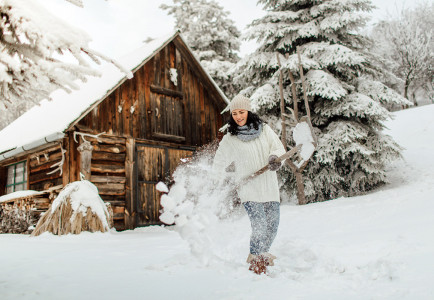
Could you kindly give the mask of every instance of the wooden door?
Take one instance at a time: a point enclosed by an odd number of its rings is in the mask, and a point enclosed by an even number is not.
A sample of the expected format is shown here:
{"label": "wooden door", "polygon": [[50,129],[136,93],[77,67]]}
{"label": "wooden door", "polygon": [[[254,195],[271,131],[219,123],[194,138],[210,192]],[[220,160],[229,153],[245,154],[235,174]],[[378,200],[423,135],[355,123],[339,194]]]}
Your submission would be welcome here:
{"label": "wooden door", "polygon": [[166,147],[143,144],[136,144],[135,148],[136,164],[136,192],[135,207],[137,214],[137,226],[158,225],[162,224],[159,219],[161,207],[160,206],[160,198],[161,194],[156,189],[156,184],[161,181],[167,184],[171,181],[171,175],[183,158],[191,157],[193,153],[194,149],[175,149]]}
{"label": "wooden door", "polygon": [[155,92],[151,92],[150,96],[151,104],[151,115],[152,113],[151,124],[152,136],[156,138],[177,142],[181,142],[185,141],[184,119],[182,98],[180,97],[167,95]]}

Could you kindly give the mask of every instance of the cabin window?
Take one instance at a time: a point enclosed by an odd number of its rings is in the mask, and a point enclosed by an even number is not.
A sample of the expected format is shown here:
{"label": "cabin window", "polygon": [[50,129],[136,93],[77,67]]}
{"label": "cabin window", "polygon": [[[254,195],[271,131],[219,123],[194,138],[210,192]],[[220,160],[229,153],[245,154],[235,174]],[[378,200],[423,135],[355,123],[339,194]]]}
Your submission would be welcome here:
{"label": "cabin window", "polygon": [[8,166],[7,172],[6,191],[7,194],[13,192],[18,191],[25,190],[27,186],[27,178],[26,165],[26,161],[22,161]]}

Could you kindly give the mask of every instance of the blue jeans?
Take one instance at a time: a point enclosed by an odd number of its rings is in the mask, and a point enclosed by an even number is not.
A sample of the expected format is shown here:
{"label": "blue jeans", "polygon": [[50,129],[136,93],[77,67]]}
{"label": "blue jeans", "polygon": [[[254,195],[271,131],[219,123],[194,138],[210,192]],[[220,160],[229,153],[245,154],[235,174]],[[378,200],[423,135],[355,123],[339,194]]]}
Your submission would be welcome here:
{"label": "blue jeans", "polygon": [[256,255],[269,251],[270,247],[276,236],[280,218],[280,202],[268,202],[262,203],[249,201],[244,203],[245,208],[249,217],[251,223],[252,233],[250,239],[250,253]]}

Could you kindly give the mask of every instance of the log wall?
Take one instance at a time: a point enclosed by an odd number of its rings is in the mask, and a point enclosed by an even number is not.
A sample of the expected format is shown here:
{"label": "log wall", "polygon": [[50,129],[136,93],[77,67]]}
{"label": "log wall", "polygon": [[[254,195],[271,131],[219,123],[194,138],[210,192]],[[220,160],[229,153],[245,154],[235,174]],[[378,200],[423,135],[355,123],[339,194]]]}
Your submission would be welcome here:
{"label": "log wall", "polygon": [[91,162],[91,175],[90,180],[98,189],[100,197],[106,202],[110,203],[113,210],[113,218],[115,227],[119,229],[124,229],[124,215],[126,203],[126,138],[104,135],[99,138],[100,142],[93,138],[86,137],[87,140],[91,141],[93,148]]}
{"label": "log wall", "polygon": [[50,148],[30,155],[28,159],[28,186],[30,190],[35,190],[39,191],[46,190],[52,187],[62,185],[63,181],[62,176],[60,170],[55,172],[51,174],[48,174],[57,168],[52,166],[60,162],[62,158],[61,148],[59,144],[55,146]]}

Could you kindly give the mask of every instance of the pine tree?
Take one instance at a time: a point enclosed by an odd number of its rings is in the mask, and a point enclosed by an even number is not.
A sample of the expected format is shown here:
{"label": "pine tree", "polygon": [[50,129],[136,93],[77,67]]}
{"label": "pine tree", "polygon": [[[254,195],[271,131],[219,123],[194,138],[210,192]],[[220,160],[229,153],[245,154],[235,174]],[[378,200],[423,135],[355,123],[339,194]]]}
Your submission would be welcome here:
{"label": "pine tree", "polygon": [[[91,61],[99,63],[101,59],[110,61],[122,69],[116,62],[89,48],[90,37],[84,32],[70,26],[49,12],[42,6],[34,1],[16,0],[0,0],[0,109],[3,111],[9,108],[27,107],[29,102],[33,105],[38,103],[42,98],[49,98],[49,94],[54,90],[60,88],[69,91],[79,88],[74,80],[86,81],[86,76],[97,76],[101,74],[91,65]],[[82,6],[82,0],[66,0],[76,5]],[[131,72],[124,70],[131,77]]]}
{"label": "pine tree", "polygon": [[237,52],[240,46],[240,32],[236,27],[233,20],[228,17],[229,13],[222,8],[215,0],[173,0],[173,5],[161,5],[160,7],[175,17],[175,26],[180,30],[186,41],[203,66],[224,92],[230,97],[233,93],[231,80],[228,76],[228,72],[239,59]]}
{"label": "pine tree", "polygon": [[[385,164],[399,156],[400,148],[390,137],[382,133],[383,123],[391,114],[382,106],[392,103],[407,103],[405,99],[375,79],[381,74],[381,69],[377,66],[373,57],[364,51],[368,44],[368,39],[356,33],[358,29],[365,25],[366,19],[359,12],[369,12],[372,8],[370,0],[258,0],[267,11],[266,16],[251,23],[247,35],[247,39],[256,39],[259,45],[258,49],[239,63],[236,80],[240,89],[253,100],[256,109],[276,130],[280,130],[278,119],[280,115],[278,78],[279,74],[276,53],[280,53],[284,78],[284,95],[287,107],[292,106],[289,70],[296,78],[298,99],[303,99],[298,66],[297,47],[300,53],[307,86],[313,126],[318,139],[318,148],[305,171],[304,181],[306,197],[310,202],[329,199],[344,195],[356,195],[385,183]],[[295,178],[288,168],[282,171],[283,188],[288,192],[295,190]],[[304,104],[300,101],[298,118],[306,112]]]}

